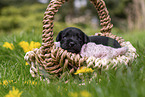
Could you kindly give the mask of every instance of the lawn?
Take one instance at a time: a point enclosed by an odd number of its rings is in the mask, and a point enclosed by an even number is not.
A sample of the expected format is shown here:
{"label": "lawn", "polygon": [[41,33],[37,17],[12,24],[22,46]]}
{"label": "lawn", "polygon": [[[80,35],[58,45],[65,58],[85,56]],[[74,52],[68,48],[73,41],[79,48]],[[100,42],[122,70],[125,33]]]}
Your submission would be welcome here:
{"label": "lawn", "polygon": [[[85,85],[81,85],[80,86],[81,82],[78,78],[75,78],[70,76],[68,83],[66,83],[62,80],[56,79],[52,81],[48,84],[46,81],[42,81],[38,78],[33,78],[29,72],[30,66],[25,64],[24,57],[25,53],[24,49],[20,46],[20,42],[25,41],[29,43],[29,45],[32,41],[41,43],[41,32],[37,31],[38,30],[34,28],[30,29],[32,30],[22,31],[18,33],[8,34],[2,34],[0,37],[0,97],[2,97],[11,93],[8,91],[12,91],[14,93],[19,92],[17,93],[23,97],[80,97],[133,97],[145,97],[145,43],[145,38],[144,40],[145,32],[143,31],[136,31],[125,33],[117,33],[113,30],[116,35],[123,37],[126,41],[130,41],[132,44],[136,49],[139,56],[129,67],[125,68],[119,68],[116,70],[107,70],[109,71],[102,70],[101,74],[98,73],[96,78],[91,81],[92,82],[86,81],[85,80]],[[13,44],[12,49],[4,47],[3,46],[5,42],[8,42]],[[89,31],[88,27],[85,31]]]}

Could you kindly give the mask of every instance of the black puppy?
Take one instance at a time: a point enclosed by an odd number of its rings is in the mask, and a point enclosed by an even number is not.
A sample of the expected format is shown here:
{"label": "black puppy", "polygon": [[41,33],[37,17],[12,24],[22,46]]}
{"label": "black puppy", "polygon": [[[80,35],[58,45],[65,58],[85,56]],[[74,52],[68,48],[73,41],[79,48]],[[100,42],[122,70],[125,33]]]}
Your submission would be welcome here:
{"label": "black puppy", "polygon": [[114,39],[108,37],[102,36],[88,36],[79,29],[74,27],[69,27],[63,30],[64,31],[59,32],[58,36],[56,37],[56,41],[59,42],[60,42],[60,47],[68,51],[73,53],[77,53],[78,54],[81,50],[81,46],[82,48],[83,44],[85,44],[89,42],[93,42],[97,44],[101,44],[106,46],[110,46],[115,48],[119,48],[121,47],[119,43]]}

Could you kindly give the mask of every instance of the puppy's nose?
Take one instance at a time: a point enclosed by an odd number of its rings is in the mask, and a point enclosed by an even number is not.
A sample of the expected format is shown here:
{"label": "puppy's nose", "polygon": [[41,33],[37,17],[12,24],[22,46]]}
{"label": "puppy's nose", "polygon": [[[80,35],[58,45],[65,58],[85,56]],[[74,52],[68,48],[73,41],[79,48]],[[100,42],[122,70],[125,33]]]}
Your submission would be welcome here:
{"label": "puppy's nose", "polygon": [[76,44],[74,42],[70,42],[69,45],[70,46],[72,47]]}

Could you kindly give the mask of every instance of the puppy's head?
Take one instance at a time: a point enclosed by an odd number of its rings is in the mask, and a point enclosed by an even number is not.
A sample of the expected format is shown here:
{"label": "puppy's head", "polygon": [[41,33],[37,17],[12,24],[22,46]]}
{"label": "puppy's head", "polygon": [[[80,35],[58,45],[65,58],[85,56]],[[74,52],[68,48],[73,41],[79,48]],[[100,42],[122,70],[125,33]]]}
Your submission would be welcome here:
{"label": "puppy's head", "polygon": [[81,51],[81,47],[84,46],[82,45],[89,42],[89,40],[88,36],[79,29],[74,27],[69,27],[63,30],[64,31],[59,32],[58,36],[56,37],[56,41],[59,41],[60,43],[61,48],[62,48],[70,52],[75,53],[79,53]]}

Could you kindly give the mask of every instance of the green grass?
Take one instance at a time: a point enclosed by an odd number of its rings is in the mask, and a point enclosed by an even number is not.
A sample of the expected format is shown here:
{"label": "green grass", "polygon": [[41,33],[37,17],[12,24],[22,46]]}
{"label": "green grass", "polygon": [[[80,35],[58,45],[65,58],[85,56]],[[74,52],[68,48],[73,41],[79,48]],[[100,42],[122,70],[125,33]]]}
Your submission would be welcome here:
{"label": "green grass", "polygon": [[[31,75],[29,71],[30,67],[25,65],[24,56],[25,54],[22,48],[18,44],[22,41],[26,41],[30,43],[31,41],[40,42],[41,44],[41,38],[42,24],[43,14],[46,8],[46,5],[41,4],[37,4],[28,7],[27,5],[19,8],[12,7],[4,8],[1,13],[0,20],[0,77],[0,83],[5,81],[9,81],[13,80],[13,82],[9,82],[7,85],[0,84],[0,97],[2,97],[9,93],[13,86],[24,93],[20,96],[25,97],[69,97],[71,93],[76,93],[81,97],[81,91],[87,91],[94,97],[145,97],[145,40],[145,31],[137,31],[122,33],[115,33],[118,32],[122,32],[118,29],[113,29],[113,33],[124,38],[126,41],[130,41],[137,50],[139,57],[132,63],[130,67],[125,68],[121,68],[114,70],[102,71],[100,75],[99,72],[97,76],[90,84],[87,80],[85,85],[79,85],[81,82],[77,77],[73,78],[70,76],[68,83],[65,84],[65,82],[61,80],[57,79],[53,80],[49,85],[44,81],[40,81],[40,79],[31,77]],[[82,29],[85,33],[89,35],[93,35],[94,33],[99,31],[99,29],[94,29],[87,25],[67,25],[69,24],[55,22],[54,25],[54,39],[58,33],[58,32],[69,26],[74,26]],[[4,42],[8,42],[14,44],[15,49],[11,50],[3,47]],[[30,80],[38,83],[36,84],[30,83]],[[88,93],[83,93],[86,95]],[[72,97],[77,97],[76,95]],[[24,82],[28,82],[28,84]]]}
{"label": "green grass", "polygon": [[[127,69],[121,68],[117,69],[116,71],[114,70],[102,71],[102,73],[97,75],[97,77],[90,83],[86,81],[86,85],[79,85],[81,82],[76,78],[75,78],[70,77],[70,79],[68,83],[66,83],[60,80],[53,80],[49,85],[48,83],[44,81],[40,81],[40,79],[31,77],[29,70],[30,66],[26,66],[25,64],[24,57],[25,53],[24,53],[22,48],[18,45],[19,42],[24,41],[30,42],[31,41],[36,41],[41,43],[41,33],[34,28],[32,30],[28,30],[18,33],[11,34],[7,35],[3,34],[3,36],[0,36],[0,82],[2,82],[5,80],[10,81],[8,80],[13,80],[13,82],[11,82],[6,85],[0,85],[0,97],[7,95],[10,89],[11,91],[13,86],[19,90],[19,91],[23,91],[22,95],[20,96],[25,97],[69,97],[70,93],[78,93],[79,96],[82,90],[83,91],[88,91],[92,96],[93,97],[145,97],[145,46],[145,42],[144,35],[145,37],[145,32],[133,32],[120,34],[116,33],[118,35],[124,37],[125,40],[130,41],[137,50],[137,52],[140,56],[131,64],[131,67],[125,68]],[[14,50],[7,49],[3,47],[2,46],[4,42],[9,42],[14,44],[15,48]],[[38,84],[34,85],[30,83],[26,84],[25,81],[29,81],[29,80],[37,82],[37,83]],[[89,28],[85,29],[83,30],[85,31],[89,31]]]}

